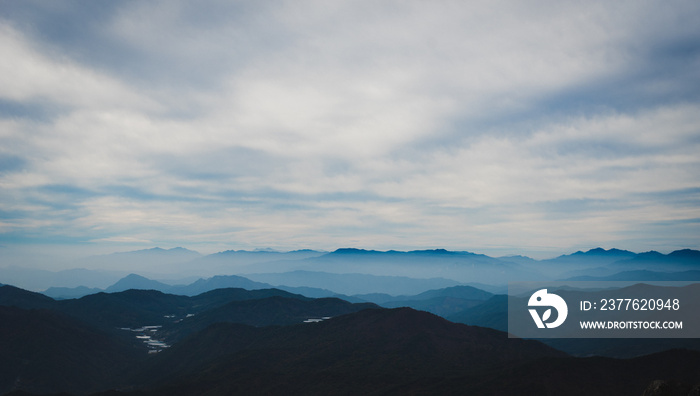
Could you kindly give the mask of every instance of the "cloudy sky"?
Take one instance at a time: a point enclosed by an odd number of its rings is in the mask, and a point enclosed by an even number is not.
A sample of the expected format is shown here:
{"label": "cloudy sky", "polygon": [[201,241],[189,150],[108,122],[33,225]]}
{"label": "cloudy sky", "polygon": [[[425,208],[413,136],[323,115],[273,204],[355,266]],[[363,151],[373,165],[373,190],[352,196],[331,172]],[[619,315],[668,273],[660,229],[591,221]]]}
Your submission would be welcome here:
{"label": "cloudy sky", "polygon": [[404,250],[437,247],[496,255],[519,253],[548,256],[601,246],[641,251],[700,248],[700,2],[696,1],[206,1],[0,1],[0,244],[5,249],[96,249],[122,251],[137,248],[182,246],[207,253],[228,249],[282,249],[355,247]]}

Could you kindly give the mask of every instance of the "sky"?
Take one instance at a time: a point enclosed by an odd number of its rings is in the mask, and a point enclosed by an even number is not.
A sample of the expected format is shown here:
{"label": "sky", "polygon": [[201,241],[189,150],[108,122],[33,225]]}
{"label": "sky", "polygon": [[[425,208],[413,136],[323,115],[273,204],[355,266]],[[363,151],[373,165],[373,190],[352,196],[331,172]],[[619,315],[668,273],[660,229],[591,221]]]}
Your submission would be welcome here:
{"label": "sky", "polygon": [[683,248],[700,249],[700,2],[696,1],[342,1],[0,1],[0,251],[111,251],[180,246],[206,253],[232,249],[272,248],[282,250],[352,247],[382,250],[443,248],[495,255],[522,254],[545,257],[596,247],[668,252]]}

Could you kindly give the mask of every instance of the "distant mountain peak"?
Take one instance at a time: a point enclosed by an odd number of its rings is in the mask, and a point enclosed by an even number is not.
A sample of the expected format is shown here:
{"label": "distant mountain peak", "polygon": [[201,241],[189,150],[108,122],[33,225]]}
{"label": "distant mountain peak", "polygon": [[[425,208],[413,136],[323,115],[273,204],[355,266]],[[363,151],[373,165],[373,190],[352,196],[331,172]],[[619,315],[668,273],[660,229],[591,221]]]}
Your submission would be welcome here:
{"label": "distant mountain peak", "polygon": [[[405,251],[395,250],[381,251],[356,248],[339,248],[332,252],[332,254],[383,254],[392,255],[399,254],[403,255],[407,254],[414,255],[478,255],[474,253],[463,251],[451,251],[443,248],[429,249]],[[482,254],[477,256],[483,256]]]}
{"label": "distant mountain peak", "polygon": [[572,254],[568,255],[560,256],[561,257],[584,257],[588,256],[609,257],[632,257],[636,255],[636,253],[630,251],[613,248],[607,250],[601,247],[597,247],[584,252],[585,251],[578,251]]}
{"label": "distant mountain peak", "polygon": [[170,286],[154,280],[149,279],[137,274],[132,273],[118,281],[113,285],[104,290],[109,293],[119,292],[131,289],[150,290],[167,290]]}
{"label": "distant mountain peak", "polygon": [[272,248],[267,247],[269,248],[256,248],[252,251],[255,252],[262,252],[273,253],[277,253],[280,252]]}
{"label": "distant mountain peak", "polygon": [[174,248],[168,249],[168,251],[177,252],[188,252],[197,253],[197,252],[192,250],[181,247],[176,247]]}
{"label": "distant mountain peak", "polygon": [[524,255],[510,255],[506,256],[497,257],[500,259],[518,259],[523,260],[534,261],[536,260],[532,258]]}
{"label": "distant mountain peak", "polygon": [[121,279],[124,280],[149,280],[149,279],[145,277],[134,273],[131,273],[129,274],[123,278]]}
{"label": "distant mountain peak", "polygon": [[668,254],[668,256],[676,258],[693,259],[700,259],[700,251],[696,250],[688,249],[683,249],[681,250],[677,250],[672,252]]}
{"label": "distant mountain peak", "polygon": [[271,249],[267,248],[261,249],[257,248],[253,250],[227,250],[220,252],[214,254],[217,255],[223,255],[244,254],[258,254],[277,253],[281,253],[281,252]]}
{"label": "distant mountain peak", "polygon": [[584,255],[606,255],[610,256],[615,255],[615,256],[622,255],[626,255],[631,256],[636,254],[630,251],[613,248],[607,250],[598,246],[597,248],[591,249],[585,252],[580,251],[573,254]]}
{"label": "distant mountain peak", "polygon": [[409,253],[427,254],[448,255],[452,255],[461,253],[462,252],[457,252],[451,251],[441,248],[436,248],[438,249],[434,249],[416,250],[412,251]]}
{"label": "distant mountain peak", "polygon": [[639,258],[653,258],[661,257],[665,256],[661,253],[657,251],[652,250],[646,252],[640,253],[636,256]]}
{"label": "distant mountain peak", "polygon": [[359,254],[376,253],[376,251],[372,250],[361,249],[355,248],[339,248],[332,252],[334,254]]}

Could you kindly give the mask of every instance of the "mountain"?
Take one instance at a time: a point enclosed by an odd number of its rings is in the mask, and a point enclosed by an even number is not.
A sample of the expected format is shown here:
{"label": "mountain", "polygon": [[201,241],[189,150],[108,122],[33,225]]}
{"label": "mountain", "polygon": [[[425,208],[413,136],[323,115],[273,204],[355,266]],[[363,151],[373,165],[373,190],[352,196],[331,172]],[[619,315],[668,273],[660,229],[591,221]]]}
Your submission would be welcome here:
{"label": "mountain", "polygon": [[552,395],[640,395],[655,380],[666,379],[694,385],[700,381],[700,352],[673,350],[632,359],[590,358],[572,358],[532,340],[510,339],[504,333],[489,329],[452,323],[428,313],[403,308],[388,310],[366,310],[321,322],[279,327],[256,328],[237,324],[217,324],[191,336],[158,356],[140,373],[138,382],[144,395],[237,394],[323,395],[346,394],[421,394],[460,395],[465,394]]}
{"label": "mountain", "polygon": [[380,276],[354,273],[350,274],[342,274],[307,271],[300,270],[286,273],[254,274],[247,274],[247,278],[274,285],[282,285],[294,287],[305,286],[332,290],[337,293],[349,295],[379,292],[398,295],[420,293],[428,290],[458,285],[457,281],[441,278],[422,279],[394,276]]}
{"label": "mountain", "polygon": [[[696,368],[700,365],[700,352],[683,350],[672,350],[630,359],[617,359],[596,357],[586,358],[546,358],[535,361],[491,375],[486,376],[476,384],[465,384],[472,394],[533,395],[569,395],[573,396],[602,395],[618,395],[641,396],[655,382],[659,380],[675,381],[685,384],[699,384],[700,378]],[[661,395],[678,395],[675,393],[661,393]],[[681,395],[692,395],[692,392]]]}
{"label": "mountain", "polygon": [[484,255],[461,251],[449,251],[442,249],[407,251],[381,251],[345,248],[317,257],[303,260],[303,268],[297,268],[312,271],[338,273],[361,273],[386,276],[401,276],[417,278],[432,278],[437,277],[451,279],[461,282],[499,283],[506,282],[510,279],[537,279],[542,276],[516,263],[504,261]]}
{"label": "mountain", "polygon": [[[557,349],[575,356],[603,356],[619,358],[627,358],[664,351],[675,348],[682,348],[700,351],[700,340],[695,338],[649,339],[590,338],[586,339],[576,338],[551,338],[539,340],[542,342]],[[454,322],[487,327],[504,331],[508,331],[508,295],[496,295],[483,303],[445,317]],[[627,288],[632,294],[651,295],[667,298],[673,295],[684,301],[692,301],[691,296],[698,291],[697,287],[689,286],[671,292],[662,288],[640,284]],[[607,296],[608,291],[586,292],[574,289],[566,290],[562,288],[556,293],[564,296],[568,295],[567,300],[582,300],[589,299],[594,301]],[[685,324],[692,327],[692,321],[685,321]]]}
{"label": "mountain", "polygon": [[630,258],[613,263],[612,266],[618,269],[640,269],[665,272],[674,271],[700,270],[700,251],[688,249],[683,249],[672,252],[666,255],[653,251],[642,253]]}
{"label": "mountain", "polygon": [[275,288],[287,291],[291,293],[300,294],[312,298],[317,298],[336,297],[351,302],[366,302],[366,300],[359,299],[355,297],[337,293],[328,289],[300,286],[293,287],[291,286],[279,285]]}
{"label": "mountain", "polygon": [[447,319],[457,323],[486,327],[499,330],[504,332],[508,330],[508,295],[494,295],[489,299],[480,304],[446,316]]}
{"label": "mountain", "polygon": [[114,293],[100,293],[86,296],[79,299],[73,299],[56,301],[50,309],[67,314],[93,326],[109,331],[115,331],[121,328],[135,328],[150,325],[163,325],[170,320],[165,315],[174,315],[181,318],[186,316],[193,307],[189,297],[166,294],[153,290],[130,290]]}
{"label": "mountain", "polygon": [[625,250],[596,248],[584,252],[580,251],[572,254],[560,256],[552,259],[537,261],[528,264],[518,261],[523,265],[544,274],[548,274],[551,279],[570,279],[574,277],[592,276],[597,277],[607,277],[623,271],[640,271],[677,272],[695,270],[700,270],[700,251],[688,249],[678,250],[666,255],[655,251],[636,253]]}
{"label": "mountain", "polygon": [[279,327],[253,328],[236,324],[220,324],[212,326],[163,352],[141,376],[145,386],[161,388],[151,394],[187,395],[196,394],[348,394],[424,393],[454,377],[467,375],[475,379],[493,370],[540,358],[565,356],[560,352],[533,341],[507,338],[504,333],[493,330],[455,324],[428,313],[403,308],[390,310],[370,309],[320,322]]}
{"label": "mountain", "polygon": [[301,323],[307,320],[319,320],[378,307],[370,303],[353,304],[336,298],[306,299],[301,299],[297,297],[272,296],[267,298],[232,301],[226,304],[186,318],[179,322],[166,325],[163,329],[163,334],[166,339],[176,341],[190,334],[204,329],[210,325],[217,323],[236,323],[259,327],[268,326],[280,326]]}
{"label": "mountain", "polygon": [[564,279],[570,281],[700,281],[700,270],[693,270],[677,272],[664,272],[644,270],[636,270],[632,271],[624,271],[606,276],[578,276]]}
{"label": "mountain", "polygon": [[687,350],[700,351],[700,339],[692,338],[642,339],[636,338],[632,339],[616,338],[594,338],[584,339],[557,338],[553,339],[545,339],[539,340],[547,345],[575,356],[583,357],[602,356],[616,358],[632,358],[657,353],[674,349],[683,349]]}
{"label": "mountain", "polygon": [[213,290],[225,288],[243,288],[251,290],[271,288],[270,284],[255,282],[243,277],[232,275],[220,276],[216,276],[206,279],[201,278],[194,282],[188,285],[170,285],[135,274],[130,274],[109,287],[104,292],[111,293],[125,291],[130,289],[143,290],[156,290],[165,293],[175,294],[189,296],[195,296]]}
{"label": "mountain", "polygon": [[73,288],[61,287],[52,287],[42,292],[45,295],[54,299],[70,299],[79,298],[87,295],[94,294],[104,291],[102,289],[94,288],[90,288],[83,286]]}
{"label": "mountain", "polygon": [[[113,293],[132,289],[139,290],[156,290],[165,293],[189,296],[193,296],[220,288],[243,288],[249,290],[268,289],[273,287],[270,283],[284,282],[287,283],[274,286],[280,289],[314,298],[337,297],[354,302],[369,301],[379,303],[371,298],[369,294],[352,296],[327,289],[331,288],[345,290],[349,293],[354,291],[383,290],[399,294],[403,292],[422,292],[421,294],[409,296],[404,295],[396,296],[387,295],[381,302],[396,301],[425,300],[435,297],[453,297],[459,299],[482,299],[492,294],[467,285],[454,286],[435,291],[435,287],[458,284],[457,282],[445,279],[419,279],[404,277],[386,277],[361,274],[336,274],[300,271],[290,273],[278,274],[250,274],[249,277],[271,281],[268,283],[258,282],[237,275],[222,275],[196,281],[187,285],[170,285],[135,274],[130,274],[108,287],[104,292]],[[59,299],[79,298],[91,294],[102,292],[103,290],[83,287],[71,288],[54,288],[46,289],[43,294]]]}
{"label": "mountain", "polygon": [[[0,291],[0,306],[12,306],[28,309],[42,308],[70,316],[94,327],[112,333],[123,334],[121,328],[138,328],[144,326],[162,326],[181,321],[192,315],[198,315],[208,310],[212,310],[235,301],[259,300],[274,297],[283,297],[290,300],[299,300],[306,301],[311,299],[303,296],[276,289],[249,290],[233,288],[219,289],[193,296],[167,294],[154,290],[143,290],[131,289],[123,292],[107,293],[102,292],[77,299],[70,299],[57,301],[41,294],[27,291],[10,286],[1,286]],[[280,321],[285,313],[271,309],[264,314],[275,316]],[[243,323],[262,324],[255,321],[255,314],[249,317],[240,316]],[[232,321],[231,316],[211,319],[211,323],[218,321]],[[352,311],[332,310],[327,313],[333,315]],[[344,301],[338,300],[340,305],[349,305]],[[217,318],[215,313],[205,317]],[[320,304],[324,300],[319,300],[316,304]],[[273,321],[268,324],[280,324]]]}
{"label": "mountain", "polygon": [[[152,290],[131,290],[115,293],[100,293],[77,299],[56,301],[42,295],[2,285],[0,297],[0,393],[23,390],[33,394],[106,392],[100,395],[282,394],[286,395],[381,394],[496,394],[641,395],[655,380],[676,381],[689,385],[700,383],[700,353],[686,350],[672,350],[632,359],[575,358],[537,341],[509,338],[506,333],[488,328],[454,323],[434,315],[409,308],[385,309],[368,304],[353,304],[337,299],[312,299],[275,289],[248,290],[231,288],[214,290],[195,296],[171,295]],[[487,295],[462,287],[423,293],[421,302],[443,297]],[[506,296],[497,295],[470,309],[472,314],[498,313]],[[144,333],[172,344],[155,355],[148,355],[141,339]],[[633,291],[646,295],[653,294],[647,285],[635,285]],[[570,340],[566,348],[582,344],[582,340]],[[557,293],[583,293],[568,288]],[[622,344],[625,340],[614,340],[607,347]],[[585,347],[593,349],[604,345],[592,343]],[[661,339],[668,348],[678,345]],[[698,288],[688,287],[688,296]],[[35,308],[20,308],[9,303]],[[149,329],[131,330],[148,325]],[[636,348],[630,341],[626,348]]]}
{"label": "mountain", "polygon": [[[241,288],[249,290],[268,289],[273,288],[270,284],[253,281],[244,277],[233,275],[221,275],[205,279],[201,278],[187,285],[170,285],[135,274],[129,274],[104,290],[82,286],[73,288],[52,287],[41,293],[47,296],[58,299],[69,299],[78,298],[101,292],[114,293],[132,289],[137,290],[156,290],[165,293],[189,296],[195,296],[213,290],[227,288]],[[301,286],[287,286],[281,285],[277,288],[293,293],[315,298],[330,297],[338,297],[355,302],[362,302],[361,300],[325,289]]]}
{"label": "mountain", "polygon": [[[598,267],[606,267],[615,262],[632,258],[636,255],[634,252],[612,248],[608,250],[601,248],[596,248],[586,251],[578,251],[574,253],[566,255],[562,255],[555,258],[531,262],[527,268],[533,268],[544,274],[548,274],[553,279],[560,278],[562,274],[573,271],[586,271]],[[539,280],[546,280],[544,277]]]}
{"label": "mountain", "polygon": [[233,270],[237,274],[286,273],[299,271],[335,273],[360,273],[381,276],[400,276],[416,278],[431,278],[438,277],[452,279],[463,282],[501,283],[511,277],[515,279],[537,279],[539,275],[516,263],[493,258],[485,255],[462,251],[450,251],[442,249],[407,251],[381,251],[350,248],[341,248],[331,252],[318,252],[310,251],[281,253],[277,252],[261,252],[227,251],[208,256],[200,260],[204,269],[217,268],[228,273]]}
{"label": "mountain", "polygon": [[242,301],[266,299],[272,297],[278,297],[291,298],[305,301],[310,299],[304,296],[277,289],[267,289],[247,290],[239,288],[226,288],[213,290],[196,296],[190,297],[188,299],[192,312],[202,312],[219,307],[233,301]]}
{"label": "mountain", "polygon": [[525,266],[530,265],[536,262],[537,260],[531,258],[526,256],[520,255],[512,255],[510,256],[506,256],[498,257],[499,260],[518,264],[525,265]]}
{"label": "mountain", "polygon": [[[105,290],[109,293],[123,291],[131,289],[146,290],[156,290],[166,293],[189,296],[193,296],[213,290],[224,288],[243,288],[249,290],[266,289],[273,288],[272,283],[285,282],[274,287],[293,293],[315,298],[330,297],[338,297],[358,302],[362,300],[329,290],[325,287],[349,291],[369,289],[373,290],[385,288],[392,292],[411,291],[421,291],[438,286],[453,285],[458,282],[442,279],[430,279],[426,280],[401,277],[382,277],[359,274],[331,274],[302,271],[296,271],[292,273],[278,274],[250,274],[249,277],[271,281],[269,283],[257,282],[245,277],[234,275],[220,275],[205,279],[200,279],[188,285],[169,285],[134,274],[130,274]],[[77,290],[66,290],[78,294]]]}
{"label": "mountain", "polygon": [[382,307],[389,308],[409,307],[418,310],[429,312],[442,317],[445,318],[469,308],[477,306],[483,303],[483,300],[463,299],[446,296],[444,297],[438,297],[422,300],[395,301],[391,301],[380,304]]}
{"label": "mountain", "polygon": [[674,251],[668,254],[668,257],[672,258],[678,261],[685,261],[689,262],[693,264],[700,262],[700,251],[689,249],[684,249],[680,250]]}
{"label": "mountain", "polygon": [[440,297],[450,297],[468,300],[486,300],[493,296],[493,294],[474,287],[461,285],[435,290],[430,290],[419,294],[410,298],[412,300],[425,300]]}
{"label": "mountain", "polygon": [[166,293],[190,296],[195,296],[212,290],[224,288],[244,288],[250,290],[272,288],[269,284],[255,282],[243,277],[233,275],[227,276],[217,276],[206,279],[201,278],[188,285],[171,285],[144,277],[137,274],[129,274],[104,290],[95,288],[88,288],[84,286],[74,287],[76,288],[52,287],[43,292],[43,294],[56,299],[65,299],[80,298],[84,296],[101,292],[114,293],[132,289],[141,290],[156,290]]}
{"label": "mountain", "polygon": [[100,391],[119,386],[127,370],[140,362],[146,356],[142,350],[135,350],[130,343],[101,332],[65,315],[44,310],[26,310],[14,307],[0,306],[0,394],[19,389],[40,394],[60,391],[80,393]]}
{"label": "mountain", "polygon": [[553,259],[560,262],[565,261],[579,261],[584,260],[589,261],[591,260],[613,262],[626,258],[630,258],[637,255],[633,252],[614,248],[607,250],[599,247],[597,248],[591,249],[585,252],[579,251],[569,255],[563,255]]}
{"label": "mountain", "polygon": [[252,251],[240,250],[229,250],[213,254],[206,257],[206,261],[224,261],[237,264],[242,265],[283,260],[298,259],[302,259],[312,257],[316,257],[325,254],[325,252],[306,249],[286,252],[280,252],[272,250],[256,250]]}
{"label": "mountain", "polygon": [[290,267],[294,267],[305,260],[326,254],[326,252],[305,249],[287,252],[265,251],[229,250],[209,255],[195,261],[200,276],[210,276],[233,273],[271,272],[288,271]]}
{"label": "mountain", "polygon": [[132,273],[121,279],[113,285],[107,288],[104,292],[111,293],[126,291],[130,289],[149,290],[156,290],[166,292],[171,290],[172,286]]}
{"label": "mountain", "polygon": [[[122,387],[127,376],[124,371],[131,367],[136,371],[147,355],[145,346],[136,336],[147,330],[129,330],[150,326],[146,333],[160,341],[169,335],[171,339],[179,339],[172,333],[174,328],[183,335],[212,323],[227,322],[240,322],[258,325],[275,325],[301,323],[305,320],[345,314],[376,306],[372,304],[353,304],[337,299],[312,299],[275,289],[249,291],[242,289],[218,289],[192,297],[166,294],[153,290],[131,290],[114,293],[100,293],[77,299],[56,301],[41,294],[30,292],[10,286],[1,286],[0,294],[0,393],[20,389],[39,393],[63,391],[80,393],[104,390],[108,387]],[[46,308],[42,311],[21,309],[10,305]]]}
{"label": "mountain", "polygon": [[42,294],[29,291],[8,285],[0,286],[0,306],[10,306],[27,309],[46,308],[53,306],[55,300]]}
{"label": "mountain", "polygon": [[232,275],[221,275],[205,279],[200,279],[191,284],[184,286],[173,286],[167,289],[170,293],[192,296],[216,289],[227,288],[241,288],[250,290],[271,288],[271,285],[254,281],[240,276]]}
{"label": "mountain", "polygon": [[389,295],[383,294],[356,295],[355,297],[376,303],[386,308],[409,307],[419,310],[430,312],[439,316],[446,317],[463,310],[469,308],[479,305],[492,296],[494,294],[469,286],[465,286],[461,285],[452,287],[434,290],[430,290],[413,296],[398,296],[394,297]]}
{"label": "mountain", "polygon": [[[152,290],[131,290],[111,294],[103,293],[87,296],[77,300],[70,300],[58,301],[55,309],[68,314],[92,324],[106,328],[139,327],[147,325],[167,325],[177,321],[182,321],[192,315],[197,315],[235,301],[242,301],[263,299],[271,297],[281,297],[305,300],[306,297],[274,289],[248,291],[243,289],[228,288],[215,290],[193,297],[178,295],[167,294]],[[229,319],[220,319],[226,321]]]}
{"label": "mountain", "polygon": [[[331,252],[301,250],[288,252],[231,250],[203,256],[196,252],[182,248],[165,249],[154,248],[92,257],[74,261],[75,265],[85,268],[60,271],[49,271],[16,267],[0,268],[0,279],[5,283],[36,291],[53,287],[105,289],[131,272],[153,279],[175,279],[210,278],[222,275],[287,274],[300,271],[345,274],[353,273],[380,276],[399,276],[417,279],[437,278],[453,280],[458,284],[483,284],[483,290],[494,291],[489,285],[503,286],[507,281],[565,279],[575,276],[608,276],[617,272],[638,270],[673,272],[700,270],[700,250],[684,249],[667,254],[652,251],[638,254],[625,250],[596,248],[545,260],[536,260],[523,256],[509,256],[496,258],[465,251],[450,251],[442,249],[406,251],[381,251],[350,248],[341,248]],[[345,290],[336,290],[324,284],[291,284],[254,279],[258,282],[296,287],[310,287],[345,294],[356,294]],[[61,290],[62,296],[80,296],[85,290]],[[418,290],[404,291],[393,291],[387,294],[416,294]],[[194,296],[208,287],[183,292]],[[229,284],[234,287],[268,287],[257,285]],[[385,290],[372,290],[359,293],[388,292]],[[433,285],[427,289],[445,287],[450,285]],[[323,295],[317,290],[309,290],[316,295]],[[142,272],[145,267],[150,272]]]}

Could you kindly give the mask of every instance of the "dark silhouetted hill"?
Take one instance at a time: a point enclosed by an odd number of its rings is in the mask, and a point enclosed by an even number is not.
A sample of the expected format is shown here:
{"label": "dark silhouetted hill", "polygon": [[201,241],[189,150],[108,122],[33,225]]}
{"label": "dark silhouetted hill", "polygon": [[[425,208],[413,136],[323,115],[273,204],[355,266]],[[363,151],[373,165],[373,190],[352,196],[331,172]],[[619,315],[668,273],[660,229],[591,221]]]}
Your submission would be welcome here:
{"label": "dark silhouetted hill", "polygon": [[164,315],[176,315],[181,317],[187,314],[190,307],[189,297],[165,294],[154,290],[128,290],[123,292],[113,293],[100,293],[83,297],[79,299],[57,301],[54,309],[72,316],[92,325],[107,329],[115,329],[125,327],[139,327],[147,325],[163,325],[167,320]]}
{"label": "dark silhouetted hill", "polygon": [[[534,341],[507,338],[506,334],[495,330],[452,323],[428,313],[403,308],[390,310],[366,310],[322,322],[280,327],[255,328],[238,324],[217,324],[195,334],[156,358],[141,375],[142,384],[157,389],[144,393],[148,395],[231,394],[313,395],[359,394],[522,395],[640,395],[656,379],[672,379],[691,384],[699,381],[700,352],[674,350],[632,359],[590,358],[572,358]],[[169,370],[164,370],[165,362],[172,362]]]}
{"label": "dark silhouetted hill", "polygon": [[73,316],[93,325],[104,328],[139,327],[147,325],[166,325],[178,320],[210,310],[234,301],[262,299],[277,296],[281,296],[293,299],[307,299],[302,296],[275,289],[249,290],[231,288],[214,290],[194,297],[168,294],[153,290],[129,290],[117,293],[102,293],[86,296],[80,299],[57,301],[54,309]]}
{"label": "dark silhouetted hill", "polygon": [[[590,356],[594,355],[621,358],[630,358],[672,349],[688,349],[700,351],[700,340],[694,338],[654,339],[643,339],[639,338],[629,339],[590,338],[586,339],[570,338],[551,338],[539,340],[546,344],[575,356]],[[487,327],[504,331],[508,331],[508,295],[496,295],[483,303],[446,317],[454,322]],[[645,285],[635,285],[639,292],[647,295],[655,293],[661,295],[657,289],[650,289]],[[672,292],[682,298],[696,293],[696,289],[691,287],[686,290]],[[579,290],[561,291],[562,294],[577,294],[572,299],[585,299]]]}
{"label": "dark silhouetted hill", "polygon": [[695,385],[700,379],[697,369],[700,365],[700,352],[681,350],[672,350],[631,359],[617,359],[597,357],[585,358],[548,358],[530,362],[521,366],[509,368],[493,375],[484,376],[479,383],[465,386],[473,394],[524,395],[560,395],[583,396],[594,395],[641,396],[650,383],[660,379],[672,380]]}
{"label": "dark silhouetted hill", "polygon": [[61,287],[52,287],[41,293],[55,299],[69,299],[80,298],[87,295],[94,294],[104,291],[102,289],[94,288],[90,288],[83,286],[73,288]]}
{"label": "dark silhouetted hill", "polygon": [[104,390],[121,385],[119,381],[124,379],[125,371],[139,362],[145,355],[145,350],[134,348],[132,344],[94,329],[76,320],[57,313],[45,310],[28,310],[0,305],[0,393],[21,389],[29,392],[44,393],[62,391],[80,393]]}
{"label": "dark silhouetted hill", "polygon": [[192,314],[196,314],[236,301],[262,299],[276,296],[299,300],[311,300],[303,296],[276,289],[249,290],[232,288],[213,290],[193,297],[168,294],[153,290],[130,290],[114,293],[97,293],[80,298],[56,301],[42,294],[31,292],[11,286],[1,286],[0,291],[0,306],[14,306],[27,309],[42,308],[66,314],[93,326],[109,331],[124,327],[139,327],[147,325],[164,325]]}
{"label": "dark silhouetted hill", "polygon": [[247,274],[248,278],[274,285],[282,285],[294,287],[304,286],[331,290],[337,293],[349,295],[379,292],[397,295],[408,295],[420,293],[428,290],[456,286],[459,282],[452,280],[441,278],[420,279],[400,276],[382,276],[354,273],[341,274],[300,270],[286,273],[252,274]]}
{"label": "dark silhouetted hill", "polygon": [[508,295],[494,295],[489,299],[478,305],[467,308],[461,311],[448,316],[446,318],[454,322],[491,328],[506,332],[508,325]]}
{"label": "dark silhouetted hill", "polygon": [[5,306],[11,306],[28,309],[41,308],[50,308],[55,302],[55,300],[42,294],[28,291],[23,289],[8,285],[0,286],[0,305]]}
{"label": "dark silhouetted hill", "polygon": [[368,303],[360,304],[354,304],[335,298],[305,299],[293,298],[282,296],[272,296],[267,298],[233,301],[226,304],[187,318],[177,323],[170,324],[163,328],[163,333],[168,340],[176,341],[192,333],[202,330],[208,326],[217,323],[236,323],[259,327],[278,325],[288,325],[301,323],[309,319],[319,319],[352,313],[371,308],[378,308],[375,304]]}
{"label": "dark silhouetted hill", "polygon": [[[639,395],[655,380],[671,380],[689,384],[700,383],[700,353],[678,349],[632,359],[574,358],[535,340],[511,339],[502,331],[450,322],[432,314],[407,308],[381,309],[334,299],[315,300],[273,289],[265,290],[219,289],[193,297],[170,295],[155,291],[133,290],[112,294],[102,293],[75,300],[47,301],[53,311],[0,306],[0,392],[21,389],[37,394],[64,392],[79,394],[117,389],[108,395],[201,395],[256,394],[307,395],[364,394],[494,394]],[[92,322],[104,326],[131,321],[141,326],[143,321],[171,321],[170,326],[191,326],[188,336],[154,356],[146,356],[145,349],[121,336],[87,325]],[[481,304],[481,313],[498,312],[503,296],[494,296]],[[170,312],[195,314],[176,323],[163,315]],[[4,292],[27,297],[31,304],[35,295],[11,289]],[[302,319],[322,319],[325,315],[333,318],[304,324]],[[643,292],[646,285],[636,285]],[[67,317],[68,312],[80,319]]]}
{"label": "dark silhouetted hill", "polygon": [[[491,371],[538,358],[564,356],[562,353],[533,341],[510,339],[503,333],[494,330],[455,324],[428,313],[403,308],[391,310],[370,309],[321,322],[279,327],[253,328],[236,324],[218,324],[191,336],[156,358],[160,361],[144,373],[148,386],[161,384],[163,388],[153,394],[191,395],[198,394],[364,394],[402,393],[401,388],[428,389],[446,379],[467,374],[475,378]],[[173,362],[172,370],[163,370],[165,362]]]}
{"label": "dark silhouetted hill", "polygon": [[365,299],[387,308],[408,307],[429,312],[446,318],[451,315],[469,308],[479,305],[492,296],[494,294],[469,286],[460,285],[441,289],[431,290],[412,296],[398,296],[394,297],[386,294],[379,294],[357,295],[356,297]]}

